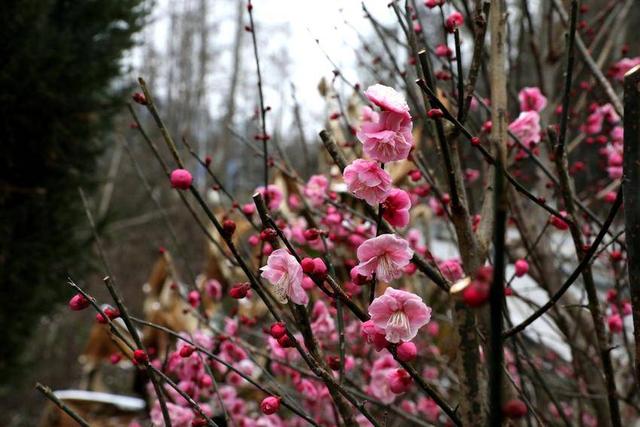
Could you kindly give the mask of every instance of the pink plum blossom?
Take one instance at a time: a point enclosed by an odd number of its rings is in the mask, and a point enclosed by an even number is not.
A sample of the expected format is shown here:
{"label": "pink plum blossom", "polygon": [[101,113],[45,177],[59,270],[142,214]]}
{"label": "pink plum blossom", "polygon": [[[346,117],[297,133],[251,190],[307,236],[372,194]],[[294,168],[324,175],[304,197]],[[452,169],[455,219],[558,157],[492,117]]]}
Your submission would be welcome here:
{"label": "pink plum blossom", "polygon": [[349,191],[353,193],[358,198],[363,199],[369,204],[373,206],[383,202],[387,195],[391,185],[391,178],[388,172],[384,171],[376,161],[358,159],[345,168],[343,175],[346,184]]}
{"label": "pink plum blossom", "polygon": [[390,383],[388,377],[391,372],[396,371],[398,366],[397,363],[390,354],[386,354],[375,361],[372,367],[370,383],[368,389],[368,393],[369,393],[384,403],[389,404],[395,400],[396,396],[390,389]]}
{"label": "pink plum blossom", "polygon": [[357,135],[358,139],[363,143],[364,152],[373,159],[382,162],[388,162],[406,159],[413,146],[412,123],[410,116],[390,111],[383,111],[379,116],[379,121],[364,123]]}
{"label": "pink plum blossom", "polygon": [[273,290],[277,300],[284,304],[289,298],[294,304],[304,305],[308,303],[308,296],[302,286],[303,273],[302,268],[295,258],[285,249],[277,249],[270,254],[267,260],[267,265],[261,268],[261,276],[269,281],[273,286]]}
{"label": "pink plum blossom", "polygon": [[456,282],[464,277],[464,272],[460,262],[456,259],[449,259],[439,263],[438,266],[445,278],[451,282]]}
{"label": "pink plum blossom", "polygon": [[382,111],[388,111],[398,113],[406,116],[410,118],[409,111],[409,107],[403,95],[390,87],[379,84],[376,84],[369,87],[363,94],[374,104],[381,108]]}
{"label": "pink plum blossom", "polygon": [[283,194],[279,187],[275,185],[267,185],[267,191],[265,191],[265,186],[257,187],[256,192],[260,193],[266,201],[268,197],[268,208],[271,210],[277,210],[280,206],[284,198]]}
{"label": "pink plum blossom", "polygon": [[395,188],[390,190],[387,197],[383,203],[383,216],[393,227],[405,227],[409,222],[409,210],[411,207],[411,200],[409,194],[403,190]]}
{"label": "pink plum blossom", "polygon": [[378,122],[379,118],[379,113],[373,110],[372,108],[368,106],[364,106],[361,111],[361,115],[360,117],[361,121],[361,125],[366,123],[377,122]]}
{"label": "pink plum blossom", "polygon": [[359,263],[355,268],[357,273],[368,278],[372,277],[374,273],[378,279],[387,282],[400,277],[402,275],[404,267],[408,265],[413,255],[413,251],[409,246],[407,241],[393,234],[384,234],[377,237],[369,239],[362,243],[357,250],[357,255]]}
{"label": "pink plum blossom", "polygon": [[369,344],[373,344],[376,351],[380,351],[388,346],[388,342],[385,337],[385,333],[384,329],[377,327],[371,319],[361,324],[361,334]]}
{"label": "pink plum blossom", "polygon": [[624,75],[634,67],[640,64],[640,57],[633,58],[624,58],[616,63],[609,69],[607,74],[614,79],[620,81],[624,81]]}
{"label": "pink plum blossom", "polygon": [[303,190],[305,196],[310,200],[312,205],[315,207],[322,205],[324,202],[325,196],[328,186],[328,182],[327,178],[323,175],[312,175]]}
{"label": "pink plum blossom", "polygon": [[547,104],[547,98],[543,95],[538,87],[525,87],[520,91],[518,96],[520,103],[520,110],[524,112],[527,111],[534,111],[538,113],[544,109]]}
{"label": "pink plum blossom", "polygon": [[516,120],[509,125],[509,130],[524,144],[529,146],[538,143],[540,140],[540,134],[541,130],[540,123],[540,115],[535,111],[522,111]]}
{"label": "pink plum blossom", "polygon": [[[172,426],[179,427],[190,427],[195,415],[192,410],[188,408],[185,408],[167,401],[166,406],[168,411]],[[159,402],[156,401],[151,411],[151,421],[154,426],[165,426]]]}
{"label": "pink plum blossom", "polygon": [[376,326],[385,330],[385,336],[388,341],[392,343],[398,343],[402,341],[410,341],[416,336],[419,329],[428,323],[431,317],[431,308],[426,305],[419,296],[409,292],[388,287],[383,295],[376,298],[369,307],[369,313],[373,322]]}
{"label": "pink plum blossom", "polygon": [[464,19],[463,15],[459,12],[454,10],[446,20],[445,25],[446,29],[451,33],[453,33],[455,29],[463,25],[464,23]]}

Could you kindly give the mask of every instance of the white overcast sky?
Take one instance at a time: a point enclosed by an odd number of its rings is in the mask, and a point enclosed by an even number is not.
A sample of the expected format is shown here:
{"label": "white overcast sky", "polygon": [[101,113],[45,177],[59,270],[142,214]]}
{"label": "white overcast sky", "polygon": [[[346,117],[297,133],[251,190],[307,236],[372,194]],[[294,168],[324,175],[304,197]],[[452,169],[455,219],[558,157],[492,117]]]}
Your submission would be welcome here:
{"label": "white overcast sky", "polygon": [[[261,56],[275,55],[284,49],[291,62],[285,77],[278,71],[270,70],[267,58],[261,58],[265,83],[265,96],[267,104],[272,105],[276,111],[281,99],[290,100],[289,92],[290,82],[295,85],[298,99],[303,105],[303,116],[309,127],[320,126],[325,112],[325,102],[318,96],[317,85],[322,77],[331,77],[333,68],[313,39],[319,39],[321,46],[352,82],[361,81],[355,70],[356,61],[352,49],[360,45],[357,34],[345,23],[345,19],[362,34],[367,36],[373,33],[371,25],[362,12],[362,3],[358,0],[253,0],[258,40]],[[169,21],[167,7],[168,1],[195,1],[191,0],[158,0],[152,16],[153,23],[146,30],[145,43],[153,43],[158,52],[163,52],[166,44]],[[223,19],[214,36],[216,44],[232,43],[235,27],[235,7],[233,1],[208,0],[216,20]],[[366,0],[365,4],[371,13],[382,23],[395,23],[395,16],[385,0]],[[220,77],[219,82],[211,84],[212,114],[216,116],[215,94],[226,90],[227,77]],[[247,71],[256,69],[253,62],[245,61],[243,65]],[[226,52],[222,60],[223,64],[229,61],[230,53]],[[139,56],[134,53],[133,62]]]}

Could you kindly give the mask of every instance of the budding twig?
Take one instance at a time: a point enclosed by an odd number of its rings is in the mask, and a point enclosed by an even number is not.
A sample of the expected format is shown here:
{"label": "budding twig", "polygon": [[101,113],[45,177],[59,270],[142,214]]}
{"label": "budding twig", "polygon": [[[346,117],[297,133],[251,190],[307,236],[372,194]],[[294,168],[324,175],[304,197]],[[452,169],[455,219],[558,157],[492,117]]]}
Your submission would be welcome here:
{"label": "budding twig", "polygon": [[50,388],[45,386],[38,382],[35,387],[35,388],[43,394],[46,398],[50,400],[63,411],[71,417],[75,421],[81,426],[86,427],[90,427],[90,424],[76,412],[74,411],[63,402],[52,392]]}

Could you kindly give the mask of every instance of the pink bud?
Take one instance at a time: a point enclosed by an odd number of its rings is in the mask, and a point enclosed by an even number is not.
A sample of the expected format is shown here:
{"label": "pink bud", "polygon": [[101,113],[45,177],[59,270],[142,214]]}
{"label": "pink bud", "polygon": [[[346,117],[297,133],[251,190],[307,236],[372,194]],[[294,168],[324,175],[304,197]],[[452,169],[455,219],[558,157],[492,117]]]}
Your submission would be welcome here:
{"label": "pink bud", "polygon": [[303,289],[308,290],[306,291],[313,289],[315,284],[314,282],[309,276],[305,275],[304,274],[302,281],[302,285]]}
{"label": "pink bud", "polygon": [[464,23],[464,19],[463,15],[456,11],[454,11],[447,19],[445,25],[446,29],[451,33],[453,33],[454,32],[456,28],[460,27]]}
{"label": "pink bud", "polygon": [[444,4],[444,0],[425,0],[425,6],[431,9],[436,8],[434,7],[440,6]]}
{"label": "pink bud", "polygon": [[183,169],[176,169],[171,172],[170,179],[171,184],[173,188],[185,190],[190,188],[193,180],[191,173],[187,170]]}
{"label": "pink bud", "polygon": [[464,289],[462,295],[462,299],[465,304],[469,306],[474,308],[479,307],[483,305],[488,301],[489,297],[489,285],[486,283],[475,281],[468,286]]}
{"label": "pink bud", "polygon": [[251,214],[255,213],[255,205],[250,203],[248,203],[242,206],[242,210],[245,215],[253,215]]}
{"label": "pink bud", "polygon": [[515,263],[515,274],[517,277],[521,277],[528,273],[528,269],[529,271],[529,266],[528,262],[524,259],[518,259]]}
{"label": "pink bud", "polygon": [[413,361],[417,356],[417,349],[416,345],[412,342],[404,342],[397,347],[397,353],[398,357],[401,361],[408,362]]}
{"label": "pink bud", "polygon": [[189,292],[187,299],[190,305],[195,308],[199,306],[200,302],[200,295],[198,291],[194,290]]}
{"label": "pink bud", "polygon": [[389,382],[389,387],[392,392],[396,394],[402,394],[408,390],[412,382],[412,380],[408,372],[403,369],[398,369],[391,372],[387,378]]}
{"label": "pink bud", "polygon": [[[568,223],[558,216],[552,215],[549,220],[551,224],[552,225],[559,230],[563,231],[568,229],[569,227]],[[565,212],[561,211],[561,215],[565,216],[566,214]]]}
{"label": "pink bud", "polygon": [[313,274],[315,270],[315,263],[313,259],[311,258],[305,258],[301,260],[301,264],[303,272],[307,274]]}
{"label": "pink bud", "polygon": [[321,258],[317,257],[313,259],[314,267],[314,274],[320,277],[322,277],[326,276],[327,272],[327,268],[324,262]]}
{"label": "pink bud", "polygon": [[210,388],[213,384],[213,382],[212,378],[208,375],[203,375],[200,379],[199,384],[200,382],[200,386],[206,389]]}
{"label": "pink bud", "polygon": [[622,319],[620,315],[616,313],[609,316],[607,320],[609,328],[612,333],[618,333],[622,332],[623,328],[623,323]]}

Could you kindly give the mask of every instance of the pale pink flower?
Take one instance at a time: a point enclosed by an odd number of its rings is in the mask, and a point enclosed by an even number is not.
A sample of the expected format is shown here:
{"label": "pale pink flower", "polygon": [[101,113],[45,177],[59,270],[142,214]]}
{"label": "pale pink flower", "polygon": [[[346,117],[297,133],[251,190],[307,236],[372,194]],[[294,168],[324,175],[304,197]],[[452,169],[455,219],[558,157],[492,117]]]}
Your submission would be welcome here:
{"label": "pale pink flower", "polygon": [[325,196],[328,186],[328,181],[326,177],[322,175],[312,175],[303,190],[305,196],[310,200],[312,205],[316,207],[322,205],[324,202]]}
{"label": "pale pink flower", "polygon": [[409,222],[409,210],[411,207],[411,200],[409,194],[403,190],[395,188],[390,190],[387,197],[383,203],[383,216],[392,226],[399,227],[405,227]]}
{"label": "pale pink flower", "polygon": [[389,343],[388,342],[385,337],[385,333],[384,329],[377,327],[371,319],[367,321],[362,323],[361,328],[361,334],[369,344],[373,344],[376,351],[378,352],[387,347]]}
{"label": "pale pink flower", "polygon": [[373,159],[382,162],[388,162],[406,159],[413,145],[412,126],[412,121],[409,115],[388,111],[383,111],[379,116],[379,121],[363,123],[360,130],[357,134],[358,139],[363,143],[364,152]]}
{"label": "pale pink flower", "polygon": [[266,202],[268,194],[268,208],[271,210],[277,210],[280,206],[284,198],[283,194],[279,187],[275,185],[268,185],[266,192],[264,186],[258,187],[255,192],[261,193]]}
{"label": "pale pink flower", "polygon": [[624,75],[635,66],[640,65],[640,57],[636,57],[634,58],[624,58],[619,61],[612,66],[608,71],[608,76],[616,80],[620,81],[624,81]]}
{"label": "pale pink flower", "polygon": [[518,96],[520,103],[520,110],[524,112],[525,111],[534,111],[538,113],[544,109],[547,104],[547,98],[543,95],[538,87],[525,87],[520,91]]}
{"label": "pale pink flower", "polygon": [[294,304],[305,305],[308,303],[308,296],[302,286],[303,273],[302,268],[295,258],[285,249],[277,249],[269,255],[266,266],[261,267],[261,276],[269,281],[273,286],[274,293],[276,298],[279,302],[285,304],[289,298]]}
{"label": "pale pink flower", "polygon": [[368,106],[363,106],[361,112],[361,125],[365,123],[378,122],[379,120],[379,113],[375,111],[370,107]]}
{"label": "pale pink flower", "polygon": [[349,191],[353,193],[357,198],[363,199],[372,206],[381,203],[386,197],[391,185],[391,178],[388,172],[384,171],[376,161],[369,160],[357,159],[345,168],[343,175],[344,179]]}
{"label": "pale pink flower", "polygon": [[357,255],[359,263],[355,268],[357,273],[363,276],[370,278],[374,273],[380,281],[388,282],[401,276],[404,268],[408,265],[413,255],[413,251],[409,246],[407,241],[393,234],[384,234],[377,237],[369,239],[362,243],[357,250]]}
{"label": "pale pink flower", "polygon": [[330,339],[335,334],[336,330],[334,320],[327,305],[321,300],[317,300],[314,305],[312,310],[311,317],[312,322],[311,327],[315,335],[322,339]]}
{"label": "pale pink flower", "polygon": [[592,105],[592,112],[587,118],[586,123],[581,128],[586,134],[597,134],[602,132],[605,121],[614,127],[620,120],[620,118],[611,104],[608,103],[600,106],[596,104]]}
{"label": "pale pink flower", "polygon": [[457,11],[453,11],[447,19],[445,23],[445,28],[451,33],[453,33],[455,29],[463,25],[464,23],[464,18],[462,14]]}
{"label": "pale pink flower", "polygon": [[404,115],[410,118],[409,111],[409,107],[403,95],[390,87],[379,84],[376,84],[369,87],[363,94],[373,103],[379,107],[384,111],[390,111]]}
{"label": "pale pink flower", "polygon": [[464,277],[464,272],[460,262],[456,259],[449,259],[439,263],[438,266],[443,275],[451,282],[456,282]]}
{"label": "pale pink flower", "polygon": [[403,369],[394,369],[387,374],[387,378],[389,382],[389,387],[392,392],[396,394],[401,394],[407,392],[412,382],[412,380],[408,372]]}
{"label": "pale pink flower", "polygon": [[214,279],[209,279],[205,284],[205,291],[207,295],[211,298],[216,301],[220,300],[222,297],[222,285],[218,280]]}
{"label": "pale pink flower", "polygon": [[418,401],[418,410],[422,412],[426,417],[427,421],[434,423],[438,420],[440,413],[440,409],[436,402],[432,398],[422,397]]}
{"label": "pale pink flower", "polygon": [[419,329],[428,323],[431,317],[431,308],[426,305],[419,296],[409,292],[388,287],[383,295],[376,298],[369,307],[369,313],[373,322],[376,326],[385,330],[385,336],[388,341],[392,343],[398,343],[402,341],[410,341],[416,336]]}
{"label": "pale pink flower", "polygon": [[434,51],[437,57],[451,57],[452,55],[452,50],[445,44],[441,44],[437,45]]}
{"label": "pale pink flower", "polygon": [[368,389],[368,393],[369,393],[384,403],[389,404],[395,400],[396,394],[391,391],[388,376],[391,372],[397,370],[397,363],[389,353],[374,361],[371,371],[371,378]]}
{"label": "pale pink flower", "polygon": [[524,144],[528,146],[536,144],[540,141],[540,133],[541,129],[540,124],[540,117],[538,113],[534,111],[525,111],[520,113],[519,117],[509,125],[509,130]]}
{"label": "pale pink flower", "polygon": [[[166,406],[168,411],[172,426],[179,427],[190,427],[194,417],[193,411],[189,408],[184,408],[170,402],[166,402]],[[159,402],[156,401],[151,411],[151,421],[154,426],[165,426]]]}

